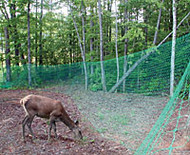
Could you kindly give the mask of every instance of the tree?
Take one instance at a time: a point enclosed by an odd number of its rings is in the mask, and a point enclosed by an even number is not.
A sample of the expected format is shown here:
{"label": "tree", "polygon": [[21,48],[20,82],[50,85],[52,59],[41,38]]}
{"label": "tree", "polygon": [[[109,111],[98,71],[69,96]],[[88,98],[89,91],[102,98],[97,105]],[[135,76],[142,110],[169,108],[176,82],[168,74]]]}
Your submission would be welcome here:
{"label": "tree", "polygon": [[38,51],[38,29],[37,31],[38,27],[38,0],[36,0],[36,5],[35,3],[36,7],[35,5],[36,9],[36,20],[35,29],[36,27],[35,32],[35,64],[37,68],[38,58],[38,53],[37,55]]}
{"label": "tree", "polygon": [[83,47],[82,54],[84,66],[85,76],[85,90],[89,89],[88,88],[88,77],[86,63],[85,48],[85,41],[86,43],[85,38],[85,22],[84,17],[85,13],[84,6],[84,1],[82,0],[81,2],[81,6],[82,10],[81,8],[82,16],[82,22],[83,36]]}
{"label": "tree", "polygon": [[43,54],[42,41],[42,28],[43,24],[42,20],[43,16],[43,0],[41,0],[41,8],[40,21],[40,30],[39,43],[39,65],[42,65],[43,63]]}
{"label": "tree", "polygon": [[[160,7],[158,18],[157,22],[156,31],[155,31],[153,44],[156,45],[158,35],[158,31],[160,26],[161,16],[162,11],[162,7]],[[162,5],[164,2],[164,0],[162,0]]]}
{"label": "tree", "polygon": [[[93,61],[94,57],[93,58],[94,44],[94,37],[91,36],[90,39],[90,47],[91,61]],[[90,28],[92,34],[93,32],[94,23],[93,20],[93,12],[94,14],[93,9],[92,3],[90,6],[91,11],[90,18],[91,16],[90,23]],[[94,69],[92,64],[91,66],[91,74],[95,73],[94,72]]]}
{"label": "tree", "polygon": [[[127,70],[127,60],[128,46],[128,41],[127,36],[124,40],[124,63],[123,70],[123,74],[125,74]],[[128,28],[126,24],[128,20],[128,16],[127,7],[128,0],[125,0],[124,6],[125,5],[124,13],[124,17],[125,29],[124,27],[125,31],[125,36],[127,33]],[[123,92],[125,92],[125,79],[123,82]]]}
{"label": "tree", "polygon": [[4,27],[5,39],[5,43],[6,41],[5,48],[5,55],[6,61],[5,59],[6,65],[6,78],[7,82],[10,82],[11,80],[11,68],[10,53],[10,48],[9,35],[9,31],[7,26]]}
{"label": "tree", "polygon": [[115,20],[116,24],[115,37],[115,47],[116,57],[117,71],[117,81],[116,82],[120,81],[119,80],[119,65],[118,52],[118,46],[117,42],[118,38],[118,28],[117,19],[118,21],[117,12],[117,1],[115,0],[115,18],[116,22]]}
{"label": "tree", "polygon": [[11,81],[11,61],[10,57],[11,59],[10,54],[10,36],[9,31],[11,30],[9,30],[11,26],[10,23],[10,18],[8,13],[6,9],[5,2],[6,1],[2,1],[1,4],[0,8],[1,12],[4,16],[6,22],[4,26],[3,24],[4,28],[5,44],[5,56],[6,72],[6,81],[9,82]]}
{"label": "tree", "polygon": [[103,32],[102,27],[102,13],[101,4],[101,0],[98,0],[98,9],[99,21],[100,35],[100,56],[101,70],[101,78],[103,90],[105,92],[107,91],[106,84],[105,73],[104,68],[104,64],[103,59],[104,61],[103,56],[103,34],[102,30]]}
{"label": "tree", "polygon": [[27,23],[28,37],[28,85],[31,86],[31,45],[30,30],[30,0],[28,1],[27,14]]}
{"label": "tree", "polygon": [[[4,53],[0,53],[1,69],[2,71],[2,80],[4,83],[4,58],[3,54]],[[1,51],[3,52],[4,48],[4,44],[2,39],[3,37],[2,38],[3,34],[1,32]]]}
{"label": "tree", "polygon": [[175,53],[176,37],[176,24],[177,26],[176,21],[176,4],[175,0],[173,0],[173,6],[172,4],[173,10],[173,32],[172,41],[172,45],[171,60],[171,66],[170,81],[170,96],[173,96],[174,86],[174,80],[175,64]]}
{"label": "tree", "polygon": [[12,23],[13,38],[14,42],[15,54],[15,63],[18,67],[19,63],[19,51],[20,45],[19,41],[17,28],[17,24],[16,19],[17,21],[16,12],[17,12],[16,9],[16,1],[12,1],[10,5],[10,11]]}
{"label": "tree", "polygon": [[[77,35],[78,39],[81,52],[81,54],[83,61],[84,70],[85,74],[85,88],[87,91],[88,85],[88,76],[87,72],[86,61],[84,49],[83,50],[82,44],[79,33],[77,25],[75,19],[73,15],[72,7],[69,2],[68,0],[68,2],[70,9],[71,14],[73,21],[74,25]],[[83,30],[84,32],[84,29]]]}

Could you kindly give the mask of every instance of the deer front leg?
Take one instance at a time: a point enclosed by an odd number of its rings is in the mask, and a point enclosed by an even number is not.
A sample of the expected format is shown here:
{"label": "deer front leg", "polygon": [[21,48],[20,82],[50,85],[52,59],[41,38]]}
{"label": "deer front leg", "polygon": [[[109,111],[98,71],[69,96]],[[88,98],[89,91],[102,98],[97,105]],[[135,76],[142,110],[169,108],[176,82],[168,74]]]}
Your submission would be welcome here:
{"label": "deer front leg", "polygon": [[56,131],[56,125],[55,120],[52,125],[54,125],[51,127],[53,127],[56,140],[58,137]]}

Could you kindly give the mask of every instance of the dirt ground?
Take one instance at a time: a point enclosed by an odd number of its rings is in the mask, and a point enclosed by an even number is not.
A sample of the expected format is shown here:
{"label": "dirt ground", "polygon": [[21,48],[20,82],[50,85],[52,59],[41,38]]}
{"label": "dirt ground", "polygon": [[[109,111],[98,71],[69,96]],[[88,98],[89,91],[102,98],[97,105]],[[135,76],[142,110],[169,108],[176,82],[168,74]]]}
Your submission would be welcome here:
{"label": "dirt ground", "polygon": [[32,127],[37,138],[37,139],[33,141],[27,129],[26,135],[28,135],[26,138],[26,142],[23,142],[21,135],[21,124],[25,114],[23,109],[19,104],[19,100],[23,97],[29,94],[37,94],[57,99],[63,102],[66,110],[69,114],[72,119],[77,119],[81,120],[83,116],[79,111],[77,107],[68,96],[58,93],[46,92],[42,91],[26,90],[0,90],[0,154],[25,154],[29,155],[38,154],[42,154],[46,155],[51,154],[77,155],[94,154],[101,154],[105,155],[110,154],[131,154],[129,150],[123,146],[118,143],[112,141],[102,137],[99,133],[94,131],[93,127],[89,121],[81,121],[80,125],[84,138],[85,139],[79,142],[73,139],[73,135],[67,127],[61,123],[57,123],[58,140],[52,138],[51,142],[47,140],[47,130],[48,128],[47,121],[42,120],[39,118],[35,118],[32,124]]}
{"label": "dirt ground", "polygon": [[[137,150],[152,128],[169,100],[169,96],[146,96],[142,94],[111,93],[84,91],[80,84],[71,85],[64,84],[62,85],[60,84],[59,86],[43,89],[54,92],[58,92],[66,94],[72,98],[77,106],[78,106],[79,110],[83,115],[83,119],[90,121],[95,128],[101,135],[107,139],[112,140],[123,145],[133,154]],[[188,101],[183,101],[181,106],[180,104],[175,108],[174,112],[169,121],[170,122],[165,129],[170,133],[169,135],[164,132],[159,141],[158,139],[159,145],[153,149],[162,149],[170,146],[172,142],[172,138],[174,138],[173,131],[176,127],[178,128],[175,132],[175,140],[172,147],[180,146],[180,149],[175,149],[171,152],[179,155],[182,154],[190,154],[190,142],[186,143],[189,135],[185,135],[185,131],[188,123],[188,120],[190,105]],[[169,153],[166,151],[160,151],[156,153],[161,155]],[[177,123],[177,117],[180,115],[179,121]],[[178,110],[181,109],[181,112]],[[190,133],[190,126],[189,131]]]}
{"label": "dirt ground", "polygon": [[[46,155],[50,154],[79,155],[113,155],[128,155],[133,154],[143,141],[155,123],[169,99],[168,97],[154,96],[146,96],[135,94],[122,94],[116,93],[112,94],[100,92],[96,92],[84,91],[80,86],[70,87],[60,85],[59,86],[38,90],[0,90],[0,154],[42,154]],[[83,140],[79,142],[74,139],[71,131],[62,123],[57,123],[58,140],[53,138],[50,142],[47,139],[48,124],[47,121],[36,117],[33,122],[32,127],[37,138],[36,140],[32,141],[31,135],[29,135],[28,129],[26,133],[27,135],[26,142],[24,143],[21,136],[21,123],[24,117],[24,111],[19,104],[19,99],[29,94],[36,94],[45,96],[62,101],[67,112],[73,120],[79,119],[81,128],[84,138]],[[171,137],[170,135],[163,137],[164,143],[160,143],[159,147],[164,148],[171,142]],[[175,138],[179,141],[174,145],[180,145],[184,144],[186,140],[182,138],[183,132],[177,132],[178,138]],[[173,121],[169,126],[169,130],[173,130],[177,122]],[[183,117],[178,124],[185,125],[185,121],[187,121],[187,117]],[[186,104],[182,114],[187,115],[188,103]],[[184,154],[184,150],[178,150],[176,154],[179,155]],[[168,154],[166,150],[159,155]],[[185,149],[185,154],[189,153],[189,149]],[[177,111],[172,115],[177,115],[178,111]]]}
{"label": "dirt ground", "polygon": [[112,94],[112,93],[97,92],[85,91],[79,86],[75,85],[75,88],[73,87],[62,86],[58,87],[52,87],[45,90],[56,92],[62,92],[67,95],[72,97],[72,98],[77,105],[80,111],[93,125],[100,134],[104,137],[115,141],[123,145],[127,148],[133,153],[140,145],[155,123],[161,112],[168,101],[168,97],[152,96],[145,96],[137,94],[116,93]]}

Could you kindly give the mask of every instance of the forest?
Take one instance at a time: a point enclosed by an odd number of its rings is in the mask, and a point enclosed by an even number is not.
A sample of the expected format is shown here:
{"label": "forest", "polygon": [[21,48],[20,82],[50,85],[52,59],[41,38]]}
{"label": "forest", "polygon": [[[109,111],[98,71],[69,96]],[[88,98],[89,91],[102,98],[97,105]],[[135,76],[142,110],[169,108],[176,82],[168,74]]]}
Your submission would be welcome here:
{"label": "forest", "polygon": [[[11,76],[12,72],[11,67],[29,64],[28,78],[29,76],[29,86],[31,81],[31,65],[37,66],[69,64],[73,64],[77,62],[84,62],[85,81],[88,79],[86,62],[103,62],[103,61],[117,58],[124,56],[123,71],[125,73],[127,69],[127,56],[133,53],[157,46],[167,35],[173,31],[173,19],[172,0],[94,0],[47,0],[2,0],[0,3],[0,40],[1,48],[0,52],[1,72],[6,72],[6,81],[11,81],[13,76]],[[190,25],[189,16],[190,0],[176,0],[176,23],[178,24],[183,21],[177,30],[177,38],[189,33]],[[166,41],[172,40],[172,36],[169,36]],[[101,63],[101,72],[103,72],[103,63]],[[103,85],[103,89],[106,90],[106,86]],[[116,78],[118,82],[119,77]],[[91,73],[95,71],[91,70]]]}

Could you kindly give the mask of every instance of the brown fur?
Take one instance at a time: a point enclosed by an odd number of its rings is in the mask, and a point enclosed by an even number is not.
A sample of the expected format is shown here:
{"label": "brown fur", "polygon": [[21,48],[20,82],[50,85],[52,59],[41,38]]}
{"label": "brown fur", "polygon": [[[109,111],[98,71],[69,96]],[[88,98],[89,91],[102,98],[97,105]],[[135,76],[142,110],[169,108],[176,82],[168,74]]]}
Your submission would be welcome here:
{"label": "brown fur", "polygon": [[49,130],[48,139],[50,139],[51,131],[52,127],[53,127],[55,134],[56,138],[57,137],[56,130],[56,126],[55,122],[60,121],[61,121],[69,127],[69,129],[73,131],[76,137],[81,139],[82,137],[81,131],[80,130],[77,125],[78,123],[73,122],[65,110],[61,102],[47,97],[36,95],[29,95],[20,100],[20,102],[23,107],[25,111],[26,115],[24,119],[22,124],[23,128],[23,137],[25,140],[25,125],[27,124],[28,127],[34,139],[34,135],[33,132],[31,128],[31,124],[33,120],[34,117],[37,116],[42,118],[46,118],[50,120],[50,125]]}

